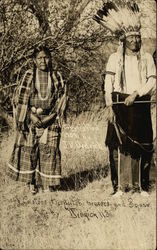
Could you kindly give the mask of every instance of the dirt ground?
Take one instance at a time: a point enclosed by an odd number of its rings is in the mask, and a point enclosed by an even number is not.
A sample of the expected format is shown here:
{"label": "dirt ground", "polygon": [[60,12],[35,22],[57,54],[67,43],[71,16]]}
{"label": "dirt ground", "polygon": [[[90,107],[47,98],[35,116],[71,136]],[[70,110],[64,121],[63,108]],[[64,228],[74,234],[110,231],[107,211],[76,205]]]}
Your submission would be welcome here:
{"label": "dirt ground", "polygon": [[[116,250],[156,250],[156,191],[154,182],[155,178],[155,172],[154,167],[151,172],[151,179],[152,185],[149,197],[144,197],[137,193],[133,194],[129,192],[118,198],[111,197],[112,189],[110,178],[110,171],[106,177],[100,176],[100,178],[89,182],[77,192],[74,188],[68,191],[63,190],[50,193],[39,193],[34,196],[30,194],[27,186],[11,180],[6,176],[7,162],[9,158],[13,144],[13,134],[9,133],[3,137],[0,150],[1,173],[0,180],[0,195],[1,199],[0,208],[1,219],[0,228],[0,245],[1,249],[66,249],[93,249]],[[95,136],[93,140],[93,147],[87,148],[90,144],[88,140],[86,146],[83,143],[85,136],[90,138],[93,132],[88,126],[85,132],[77,126],[77,130],[71,127],[64,127],[61,145],[63,174],[67,175],[71,172],[77,170],[83,166],[87,169],[87,166],[102,166],[107,163],[107,151],[104,147],[104,139],[101,132],[101,123],[97,132],[95,129]],[[81,142],[74,147],[65,146],[65,142],[69,138],[71,138],[70,146],[74,139],[74,134],[77,134],[78,138],[77,142]],[[93,148],[96,143],[97,147]]]}

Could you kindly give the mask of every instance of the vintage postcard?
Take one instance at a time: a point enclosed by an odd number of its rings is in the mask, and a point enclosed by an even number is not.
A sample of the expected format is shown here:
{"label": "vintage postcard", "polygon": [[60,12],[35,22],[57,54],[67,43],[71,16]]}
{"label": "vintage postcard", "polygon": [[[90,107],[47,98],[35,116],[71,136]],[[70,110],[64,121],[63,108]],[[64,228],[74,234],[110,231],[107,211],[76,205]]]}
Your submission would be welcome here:
{"label": "vintage postcard", "polygon": [[1,169],[0,182],[0,249],[31,250],[47,249],[78,250],[156,250],[156,55],[156,1],[152,0],[37,0],[0,0],[0,165]]}

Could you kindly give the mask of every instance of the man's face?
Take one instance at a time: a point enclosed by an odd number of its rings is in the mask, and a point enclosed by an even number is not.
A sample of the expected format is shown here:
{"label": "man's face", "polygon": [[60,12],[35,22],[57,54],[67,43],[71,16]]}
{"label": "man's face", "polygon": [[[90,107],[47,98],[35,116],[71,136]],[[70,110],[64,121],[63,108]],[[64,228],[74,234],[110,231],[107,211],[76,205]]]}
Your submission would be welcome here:
{"label": "man's face", "polygon": [[35,63],[37,68],[42,71],[46,71],[48,69],[49,65],[49,63],[50,59],[48,55],[46,55],[44,51],[40,51],[37,55],[35,59],[34,58],[34,63]]}
{"label": "man's face", "polygon": [[131,36],[127,36],[125,42],[126,48],[134,52],[138,52],[140,50],[141,46],[141,36],[139,35],[129,35]]}

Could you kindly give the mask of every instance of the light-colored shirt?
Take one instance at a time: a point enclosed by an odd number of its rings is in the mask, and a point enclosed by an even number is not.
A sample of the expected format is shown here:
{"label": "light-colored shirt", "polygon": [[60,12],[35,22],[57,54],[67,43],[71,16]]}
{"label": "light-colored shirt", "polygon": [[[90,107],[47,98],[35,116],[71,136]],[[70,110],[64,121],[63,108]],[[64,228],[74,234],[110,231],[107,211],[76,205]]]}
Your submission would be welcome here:
{"label": "light-colored shirt", "polygon": [[113,53],[109,58],[106,68],[106,71],[110,73],[108,74],[107,72],[105,79],[105,94],[106,104],[107,106],[112,105],[112,99],[111,94],[113,91],[122,92],[127,94],[131,94],[135,91],[137,91],[140,97],[141,96],[149,93],[156,88],[156,78],[155,80],[156,70],[155,65],[152,57],[149,53],[145,53],[141,58],[141,72],[140,74],[139,65],[139,61],[137,57],[137,55],[125,55],[125,74],[126,84],[124,90],[122,90],[117,78],[118,67],[118,63],[119,57],[117,53]]}

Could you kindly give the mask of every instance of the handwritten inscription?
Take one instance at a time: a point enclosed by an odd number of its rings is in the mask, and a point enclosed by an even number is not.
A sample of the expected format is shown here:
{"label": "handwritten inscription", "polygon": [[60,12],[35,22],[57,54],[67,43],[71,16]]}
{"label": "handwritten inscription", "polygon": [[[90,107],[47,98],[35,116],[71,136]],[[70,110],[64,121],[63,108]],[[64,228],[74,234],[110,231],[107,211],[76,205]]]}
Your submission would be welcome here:
{"label": "handwritten inscription", "polygon": [[22,208],[22,206],[29,207],[33,210],[33,212],[41,216],[48,212],[52,217],[57,219],[61,216],[66,216],[73,219],[84,219],[88,221],[92,219],[99,220],[104,220],[112,217],[117,209],[135,209],[140,212],[141,209],[145,209],[150,208],[151,205],[149,201],[145,202],[135,201],[131,197],[125,200],[115,201],[112,199],[96,201],[85,200],[75,199],[65,199],[61,200],[59,199],[55,199],[51,197],[48,198],[40,196],[41,197],[34,197],[31,199],[24,195],[22,201],[17,195],[10,200],[10,207],[12,203],[16,207]]}
{"label": "handwritten inscription", "polygon": [[110,211],[105,210],[101,211],[88,211],[90,210],[83,211],[79,209],[75,208],[66,208],[66,209],[69,213],[72,219],[73,218],[87,218],[85,219],[90,220],[92,218],[100,219],[109,217],[110,216],[112,215],[108,212]]}
{"label": "handwritten inscription", "polygon": [[88,205],[96,207],[112,207],[116,208],[121,207],[138,208],[138,209],[141,208],[146,208],[150,207],[150,203],[148,202],[139,203],[135,202],[132,198],[128,198],[124,203],[124,200],[120,201],[122,202],[105,201],[100,201],[96,202],[86,201]]}

